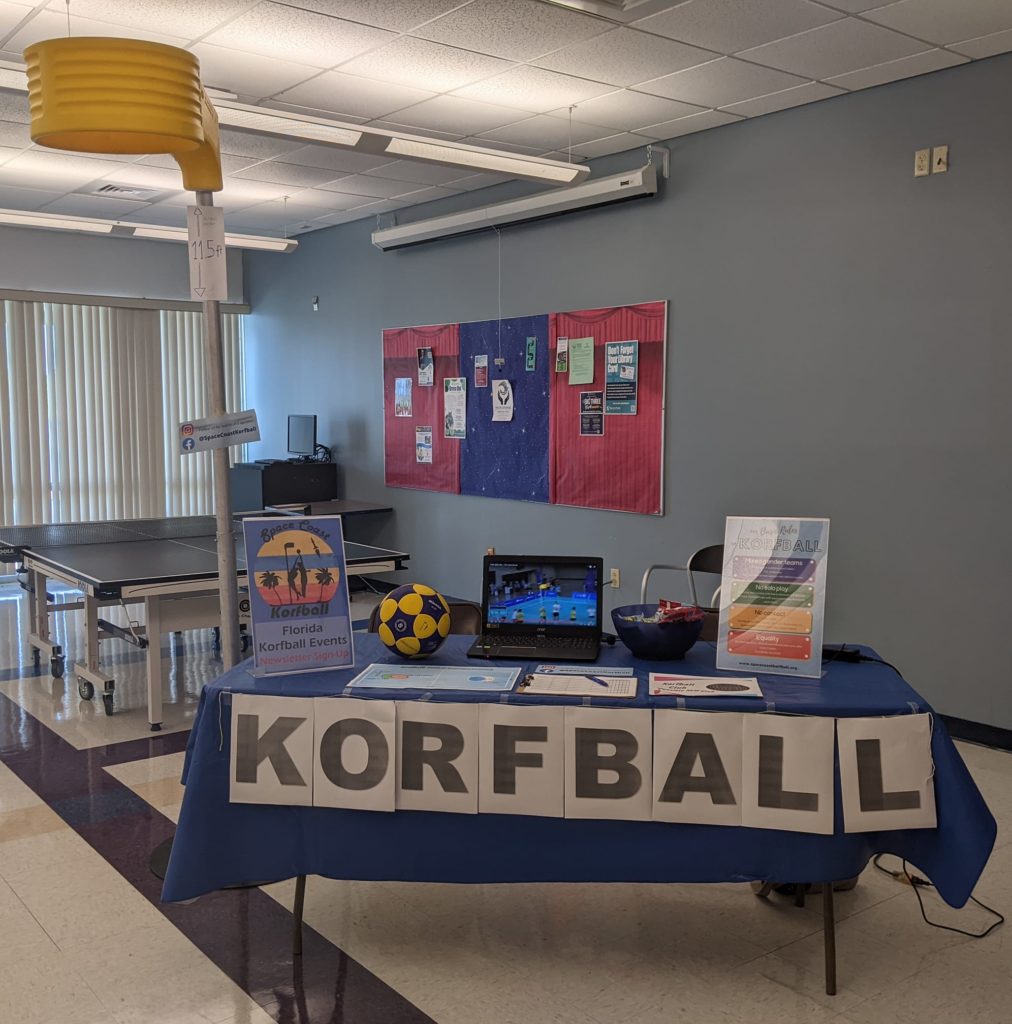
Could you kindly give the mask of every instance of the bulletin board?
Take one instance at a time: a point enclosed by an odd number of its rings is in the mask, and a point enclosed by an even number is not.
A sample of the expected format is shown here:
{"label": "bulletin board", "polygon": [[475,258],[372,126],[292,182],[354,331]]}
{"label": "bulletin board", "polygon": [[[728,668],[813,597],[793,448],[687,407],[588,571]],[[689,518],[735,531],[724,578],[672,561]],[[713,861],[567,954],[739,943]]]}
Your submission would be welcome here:
{"label": "bulletin board", "polygon": [[[392,329],[383,332],[385,473],[386,485],[656,515],[663,513],[663,448],[667,302],[658,302],[458,324]],[[445,378],[464,380],[466,428],[452,427],[443,386]],[[492,419],[497,381],[507,380],[513,397],[510,419]],[[578,364],[564,351],[575,338],[583,355],[581,365],[590,382],[577,383]],[[418,383],[430,372],[420,366],[420,349],[426,362],[431,349],[431,385]],[[431,427],[431,447],[418,443]]]}

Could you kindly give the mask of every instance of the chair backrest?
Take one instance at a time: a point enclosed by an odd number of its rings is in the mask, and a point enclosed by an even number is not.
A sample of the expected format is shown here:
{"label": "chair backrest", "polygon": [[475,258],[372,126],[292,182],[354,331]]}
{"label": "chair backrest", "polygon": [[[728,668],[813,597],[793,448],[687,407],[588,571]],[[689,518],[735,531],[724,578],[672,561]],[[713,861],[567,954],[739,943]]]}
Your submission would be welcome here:
{"label": "chair backrest", "polygon": [[724,544],[708,545],[698,550],[691,555],[687,564],[687,574],[690,593],[693,603],[702,607],[709,607],[711,606],[700,601],[696,587],[695,573],[701,573],[712,574],[720,576],[723,570]]}
{"label": "chair backrest", "polygon": [[[448,601],[451,618],[450,634],[459,635],[476,635],[481,632],[482,618],[481,607],[471,602],[463,601]],[[371,610],[368,626],[368,632],[377,632],[380,624],[380,603]]]}

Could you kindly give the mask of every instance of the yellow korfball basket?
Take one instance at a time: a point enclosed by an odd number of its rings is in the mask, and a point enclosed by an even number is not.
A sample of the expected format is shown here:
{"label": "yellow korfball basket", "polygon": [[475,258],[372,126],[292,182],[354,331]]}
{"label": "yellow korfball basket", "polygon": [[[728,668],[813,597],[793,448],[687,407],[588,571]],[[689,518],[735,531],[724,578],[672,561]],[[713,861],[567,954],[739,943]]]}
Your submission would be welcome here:
{"label": "yellow korfball basket", "polygon": [[218,192],[222,187],[217,115],[201,87],[198,59],[188,51],[155,42],[105,37],[56,38],[36,43],[24,50],[28,77],[32,140],[41,146],[78,152],[128,154],[171,153],[182,170],[184,189]]}

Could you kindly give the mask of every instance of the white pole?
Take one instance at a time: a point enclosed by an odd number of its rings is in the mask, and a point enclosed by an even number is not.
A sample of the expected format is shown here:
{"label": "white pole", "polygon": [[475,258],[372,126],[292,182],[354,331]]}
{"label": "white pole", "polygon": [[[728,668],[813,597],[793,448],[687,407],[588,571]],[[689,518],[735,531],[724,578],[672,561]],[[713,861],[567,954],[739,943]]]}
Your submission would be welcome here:
{"label": "white pole", "polygon": [[[217,448],[212,451],[221,624],[220,629],[221,649],[225,671],[233,667],[239,662],[239,638],[236,559],[232,523],[229,470],[229,453],[227,448]],[[222,340],[220,305],[218,300],[204,300],[203,305],[205,347],[210,415],[219,416],[226,413],[223,345]],[[197,207],[213,207],[213,192],[200,190],[195,192]]]}

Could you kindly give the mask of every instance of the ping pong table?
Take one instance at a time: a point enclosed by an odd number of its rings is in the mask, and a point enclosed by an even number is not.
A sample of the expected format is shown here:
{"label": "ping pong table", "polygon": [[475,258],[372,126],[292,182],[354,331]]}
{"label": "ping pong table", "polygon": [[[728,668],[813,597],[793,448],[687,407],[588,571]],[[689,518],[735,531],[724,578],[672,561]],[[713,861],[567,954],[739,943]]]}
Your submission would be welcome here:
{"label": "ping pong table", "polygon": [[[161,635],[220,624],[215,518],[203,516],[27,526],[0,527],[0,562],[14,563],[26,577],[21,584],[30,593],[28,635],[36,666],[48,657],[53,677],[64,675],[65,659],[61,645],[54,642],[49,616],[77,609],[84,610],[85,658],[73,665],[81,698],[91,700],[98,689],[107,715],[113,713],[115,680],[102,670],[99,659],[99,640],[117,637],[146,650],[148,717],[152,731],[161,729],[163,680]],[[402,569],[410,556],[406,553],[359,543],[345,542],[346,569],[349,576],[388,572]],[[144,603],[144,625],[129,620],[125,627],[99,617],[100,608]],[[246,589],[246,566],[240,524],[232,532],[236,547],[237,589]],[[47,591],[51,580],[59,581],[82,593],[80,601],[54,602]],[[240,593],[240,615],[248,620],[249,598]]]}

